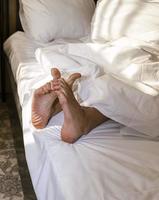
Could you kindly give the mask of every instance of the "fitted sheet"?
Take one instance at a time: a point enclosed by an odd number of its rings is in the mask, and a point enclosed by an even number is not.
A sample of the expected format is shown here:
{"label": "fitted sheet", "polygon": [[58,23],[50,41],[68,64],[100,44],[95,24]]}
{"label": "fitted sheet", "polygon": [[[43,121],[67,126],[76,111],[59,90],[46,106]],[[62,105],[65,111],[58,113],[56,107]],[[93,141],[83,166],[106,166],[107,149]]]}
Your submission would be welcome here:
{"label": "fitted sheet", "polygon": [[[33,53],[38,45],[38,48],[41,44],[36,44],[32,46],[32,42],[23,43],[28,38],[22,33],[17,33],[11,37],[13,41],[20,38],[23,45],[24,43],[24,48],[21,48],[21,62],[23,65],[12,64],[12,68],[18,87],[20,100],[22,108],[23,128],[23,132],[26,157],[34,188],[37,196],[39,200],[50,200],[54,199],[63,200],[98,200],[111,200],[115,199],[126,200],[159,200],[159,145],[158,141],[149,140],[145,138],[128,136],[125,132],[129,133],[130,129],[124,129],[125,136],[123,136],[123,125],[110,120],[99,126],[88,134],[82,137],[75,144],[68,144],[62,141],[60,137],[61,126],[63,121],[63,114],[62,112],[52,118],[46,128],[42,130],[35,130],[31,125],[31,101],[32,93],[36,87],[46,82],[50,77],[36,61]],[[27,44],[30,53],[25,53]],[[15,53],[15,57],[20,54]]]}
{"label": "fitted sheet", "polygon": [[[99,126],[88,134],[82,137],[75,144],[68,144],[61,141],[60,134],[61,127],[63,120],[63,113],[61,112],[53,118],[51,120],[46,128],[39,131],[29,130],[30,124],[28,124],[28,118],[25,114],[26,119],[23,118],[24,122],[24,137],[27,159],[33,183],[38,199],[42,200],[45,199],[49,200],[53,199],[64,200],[72,200],[76,199],[93,200],[99,199],[104,200],[108,199],[109,200],[115,199],[126,200],[128,199],[133,200],[157,200],[159,197],[159,171],[158,167],[159,161],[159,145],[157,141],[152,141],[137,137],[122,136],[120,132],[122,125],[111,120],[108,121]],[[23,110],[24,113],[30,113],[30,103],[27,104]]]}
{"label": "fitted sheet", "polygon": [[[43,69],[37,61],[35,57],[35,51],[39,48],[48,47],[53,45],[64,44],[70,42],[72,43],[90,41],[89,37],[74,40],[68,39],[58,39],[46,44],[35,41],[28,37],[24,32],[18,31],[12,35],[5,41],[4,46],[4,50],[8,58],[15,81],[17,84],[17,88],[19,96],[19,98],[21,106],[23,105],[24,101],[24,96],[28,96],[26,95],[31,92],[40,85],[44,84],[45,82],[50,80],[51,78],[50,74],[48,74],[48,71],[43,70]],[[28,84],[25,84],[27,80]],[[36,79],[33,78],[36,77]]]}
{"label": "fitted sheet", "polygon": [[16,83],[20,78],[21,74],[20,74],[23,69],[26,65],[30,66],[30,69],[32,66],[36,66],[38,72],[39,65],[35,57],[35,51],[39,48],[43,47],[50,46],[53,44],[63,44],[69,41],[70,42],[74,42],[85,41],[89,39],[87,38],[81,38],[81,40],[60,39],[54,40],[54,41],[47,44],[41,43],[33,40],[27,36],[24,32],[18,31],[12,35],[5,41],[4,46],[5,53],[6,53],[9,59],[10,65],[11,63],[11,67]]}
{"label": "fitted sheet", "polygon": [[34,53],[37,47],[41,46],[43,46],[31,40],[26,36],[24,32],[19,32],[21,31],[17,32],[8,38],[6,42],[4,44],[4,49],[9,59],[10,65],[11,63],[11,67],[16,83],[18,80],[18,75],[19,69],[26,65],[27,64],[36,64],[35,54]]}

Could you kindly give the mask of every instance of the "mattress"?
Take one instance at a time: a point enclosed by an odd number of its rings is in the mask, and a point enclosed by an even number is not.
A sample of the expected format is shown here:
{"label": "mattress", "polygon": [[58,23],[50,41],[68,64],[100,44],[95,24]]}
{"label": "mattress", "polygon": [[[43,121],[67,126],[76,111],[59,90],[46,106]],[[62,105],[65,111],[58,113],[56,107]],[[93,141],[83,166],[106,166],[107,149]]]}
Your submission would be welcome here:
{"label": "mattress", "polygon": [[50,200],[54,199],[61,200],[113,200],[117,199],[122,200],[159,200],[159,144],[157,140],[150,140],[138,134],[135,136],[129,133],[130,129],[126,129],[123,125],[111,120],[109,120],[91,131],[88,135],[82,136],[78,141],[73,144],[68,144],[62,141],[60,137],[60,132],[63,121],[63,111],[52,118],[46,128],[39,130],[34,129],[31,125],[31,101],[32,93],[35,88],[49,80],[50,76],[35,59],[35,50],[42,45],[29,40],[23,33],[20,32],[13,35],[5,44],[7,53],[9,57],[15,79],[18,86],[20,100],[22,108],[23,129],[24,143],[27,161],[33,184],[36,194],[39,200]]}
{"label": "mattress", "polygon": [[9,58],[10,63],[13,74],[16,81],[17,83],[18,75],[18,69],[23,67],[20,67],[27,64],[35,64],[36,62],[35,58],[34,53],[36,49],[39,45],[33,41],[29,40],[29,38],[27,38],[23,32],[18,32],[14,34],[4,43],[4,48],[6,53]]}

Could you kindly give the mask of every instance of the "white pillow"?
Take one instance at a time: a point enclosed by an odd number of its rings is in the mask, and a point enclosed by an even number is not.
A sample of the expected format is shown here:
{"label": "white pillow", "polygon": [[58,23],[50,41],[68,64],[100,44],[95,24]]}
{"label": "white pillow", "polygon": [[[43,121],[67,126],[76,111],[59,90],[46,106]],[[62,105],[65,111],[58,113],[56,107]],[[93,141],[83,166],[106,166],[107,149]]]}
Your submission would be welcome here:
{"label": "white pillow", "polygon": [[159,0],[125,0],[120,2],[119,0],[99,0],[97,6],[94,16],[92,20],[92,36],[91,36],[93,41],[103,42],[112,40],[117,39],[123,36],[127,36],[132,38],[144,40],[148,41],[151,40],[159,40]]}
{"label": "white pillow", "polygon": [[43,42],[48,42],[56,38],[70,38],[72,39],[81,37],[87,35],[90,31],[90,24],[92,16],[94,12],[95,6],[94,0],[33,0],[20,0],[20,17],[23,28],[25,32],[31,36],[36,40]]}

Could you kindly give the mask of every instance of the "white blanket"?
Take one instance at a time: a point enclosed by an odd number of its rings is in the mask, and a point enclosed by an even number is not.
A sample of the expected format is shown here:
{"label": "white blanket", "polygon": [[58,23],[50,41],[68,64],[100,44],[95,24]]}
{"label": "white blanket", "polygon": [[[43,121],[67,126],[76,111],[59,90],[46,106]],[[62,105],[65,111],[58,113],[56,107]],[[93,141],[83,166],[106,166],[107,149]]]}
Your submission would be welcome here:
{"label": "white blanket", "polygon": [[53,66],[58,66],[64,76],[76,71],[81,73],[82,77],[78,85],[78,89],[77,93],[81,101],[82,105],[95,107],[108,117],[151,137],[155,137],[159,136],[159,96],[158,98],[159,90],[159,45],[152,43],[148,43],[130,39],[125,37],[113,42],[102,44],[84,43],[59,45],[55,45],[43,48],[39,48],[36,52],[36,57],[39,63],[43,66],[46,73],[50,73],[50,68]]}

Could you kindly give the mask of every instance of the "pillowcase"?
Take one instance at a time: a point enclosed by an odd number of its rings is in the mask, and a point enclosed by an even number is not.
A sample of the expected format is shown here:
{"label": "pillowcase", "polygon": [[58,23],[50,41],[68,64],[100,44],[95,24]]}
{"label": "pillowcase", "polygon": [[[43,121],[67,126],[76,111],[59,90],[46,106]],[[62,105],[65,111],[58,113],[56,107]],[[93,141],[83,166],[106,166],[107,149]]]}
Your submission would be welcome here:
{"label": "pillowcase", "polygon": [[122,1],[112,0],[98,0],[97,7],[95,13],[92,20],[92,32],[91,37],[93,41],[103,42],[117,39],[123,36],[126,36],[137,39],[149,41],[155,40],[159,40],[159,0],[126,0]]}
{"label": "pillowcase", "polygon": [[20,0],[20,17],[22,26],[25,32],[36,40],[43,42],[48,42],[54,39],[61,38],[68,38],[75,39],[87,35],[90,31],[90,24],[92,16],[94,12],[95,6],[94,0],[33,0],[35,1],[29,0]]}

